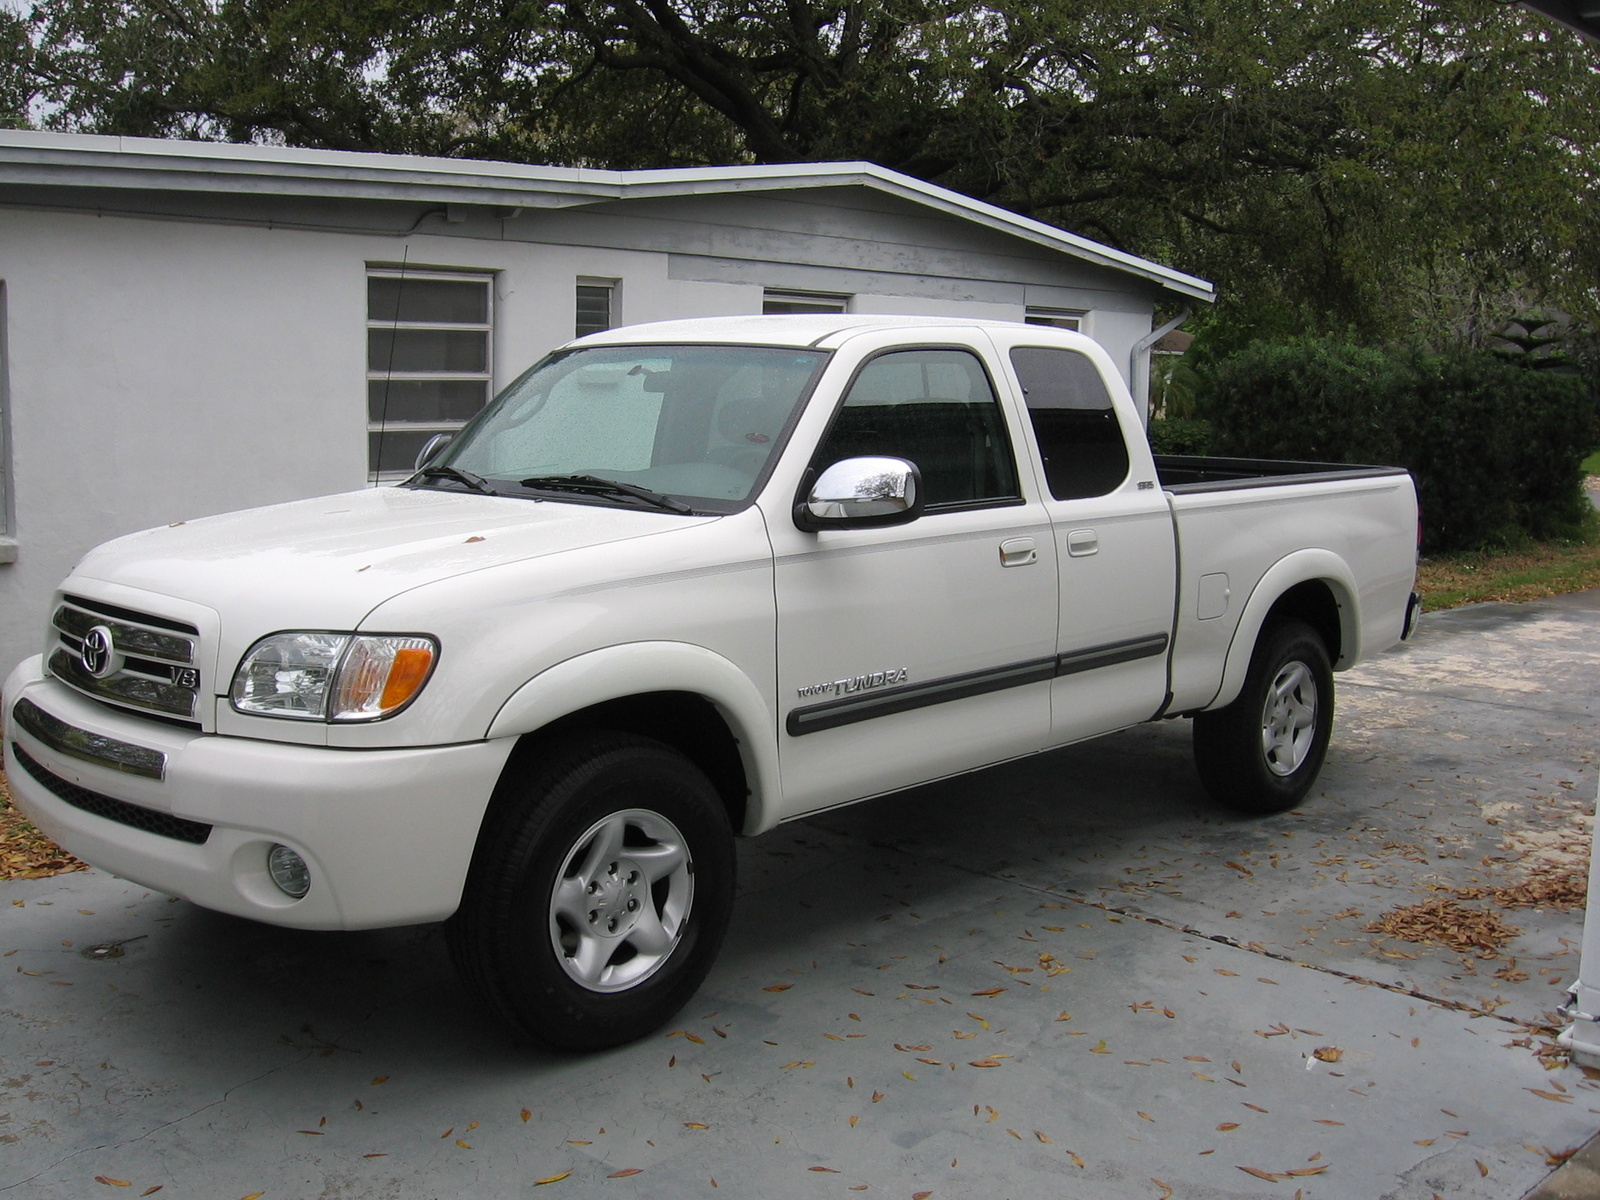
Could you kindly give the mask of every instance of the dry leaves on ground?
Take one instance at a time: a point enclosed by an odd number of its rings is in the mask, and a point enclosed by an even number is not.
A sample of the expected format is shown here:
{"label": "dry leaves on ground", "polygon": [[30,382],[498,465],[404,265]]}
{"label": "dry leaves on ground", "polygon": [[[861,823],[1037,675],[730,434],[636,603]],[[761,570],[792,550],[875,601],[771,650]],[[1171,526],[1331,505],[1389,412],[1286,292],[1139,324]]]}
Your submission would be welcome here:
{"label": "dry leaves on ground", "polygon": [[65,852],[41,834],[11,805],[3,774],[0,774],[0,880],[43,878],[58,874],[86,869],[86,865]]}
{"label": "dry leaves on ground", "polygon": [[1474,887],[1457,890],[1454,894],[1458,899],[1487,899],[1502,907],[1542,908],[1558,911],[1571,911],[1585,907],[1587,896],[1587,879],[1581,872],[1539,873],[1515,885]]}
{"label": "dry leaves on ground", "polygon": [[1503,921],[1495,911],[1462,905],[1455,898],[1439,897],[1416,904],[1397,907],[1362,927],[1366,932],[1379,933],[1410,942],[1438,944],[1459,952],[1495,953],[1522,931]]}

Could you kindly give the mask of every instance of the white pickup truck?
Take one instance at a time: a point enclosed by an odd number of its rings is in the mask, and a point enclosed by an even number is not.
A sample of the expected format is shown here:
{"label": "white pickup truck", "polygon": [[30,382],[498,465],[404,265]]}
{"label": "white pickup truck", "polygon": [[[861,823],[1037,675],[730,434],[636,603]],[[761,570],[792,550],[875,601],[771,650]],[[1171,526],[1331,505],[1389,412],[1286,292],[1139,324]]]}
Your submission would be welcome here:
{"label": "white pickup truck", "polygon": [[443,920],[464,981],[521,1036],[566,1048],[599,1048],[643,1035],[686,1003],[711,966],[733,905],[733,835],[1160,718],[1192,716],[1198,773],[1219,802],[1269,812],[1298,803],[1321,768],[1333,720],[1332,673],[1407,636],[1415,617],[1416,498],[1405,470],[1210,459],[1153,459],[1131,399],[1103,349],[1076,333],[998,322],[855,316],[718,318],[625,328],[575,341],[525,373],[407,483],[184,522],[116,539],[86,555],[55,597],[44,653],[21,664],[4,685],[5,767],[15,801],[49,837],[100,868],[217,910],[302,929],[358,929]]}

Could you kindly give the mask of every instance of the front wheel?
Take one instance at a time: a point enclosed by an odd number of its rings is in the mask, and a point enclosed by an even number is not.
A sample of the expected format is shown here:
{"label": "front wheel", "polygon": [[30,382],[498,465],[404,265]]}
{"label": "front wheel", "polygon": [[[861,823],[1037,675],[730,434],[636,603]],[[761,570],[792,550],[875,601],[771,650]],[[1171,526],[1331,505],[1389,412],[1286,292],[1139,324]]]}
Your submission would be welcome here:
{"label": "front wheel", "polygon": [[467,987],[523,1037],[556,1049],[595,1050],[637,1039],[655,1029],[686,1003],[710,969],[728,923],[733,898],[734,856],[727,813],[714,787],[692,763],[662,744],[630,735],[600,734],[583,737],[551,756],[516,794],[501,797],[480,838],[460,908],[446,928],[451,955]]}
{"label": "front wheel", "polygon": [[1298,804],[1314,783],[1324,760],[1332,729],[1334,702],[1331,665],[1323,640],[1309,625],[1297,620],[1283,620],[1266,625],[1259,637],[1239,696],[1226,708],[1197,715],[1193,723],[1193,747],[1197,769],[1209,794],[1220,803],[1244,811],[1262,813],[1282,812]]}

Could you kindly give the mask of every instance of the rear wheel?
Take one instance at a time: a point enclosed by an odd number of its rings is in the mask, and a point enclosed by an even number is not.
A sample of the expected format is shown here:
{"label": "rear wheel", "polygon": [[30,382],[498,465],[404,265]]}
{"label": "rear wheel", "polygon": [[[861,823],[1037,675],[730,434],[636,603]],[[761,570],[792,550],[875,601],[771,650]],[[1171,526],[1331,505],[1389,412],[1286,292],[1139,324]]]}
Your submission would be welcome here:
{"label": "rear wheel", "polygon": [[1209,794],[1220,803],[1244,811],[1266,813],[1288,810],[1301,801],[1319,775],[1331,734],[1334,706],[1331,664],[1321,636],[1304,622],[1290,619],[1269,623],[1260,635],[1238,698],[1225,708],[1197,715],[1193,723],[1193,746],[1197,769]]}
{"label": "rear wheel", "polygon": [[650,1033],[687,1002],[709,971],[727,926],[733,899],[734,857],[727,812],[713,786],[694,765],[667,746],[629,734],[593,734],[567,746],[547,760],[516,797],[505,798],[483,831],[459,910],[446,927],[452,957],[467,987],[521,1036],[557,1049],[592,1050],[617,1045]]}

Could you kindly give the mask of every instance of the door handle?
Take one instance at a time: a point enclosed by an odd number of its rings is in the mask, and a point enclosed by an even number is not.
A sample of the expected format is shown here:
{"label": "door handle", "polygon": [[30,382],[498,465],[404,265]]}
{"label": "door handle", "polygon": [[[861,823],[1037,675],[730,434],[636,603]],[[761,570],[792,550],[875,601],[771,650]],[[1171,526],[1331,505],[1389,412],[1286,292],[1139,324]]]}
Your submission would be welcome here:
{"label": "door handle", "polygon": [[1091,529],[1078,529],[1070,532],[1067,539],[1068,551],[1069,556],[1078,557],[1092,555],[1098,553],[1098,540],[1097,533]]}
{"label": "door handle", "polygon": [[1037,561],[1037,553],[1035,541],[1032,537],[1019,537],[1003,541],[999,547],[1001,567],[1012,567],[1030,565]]}

